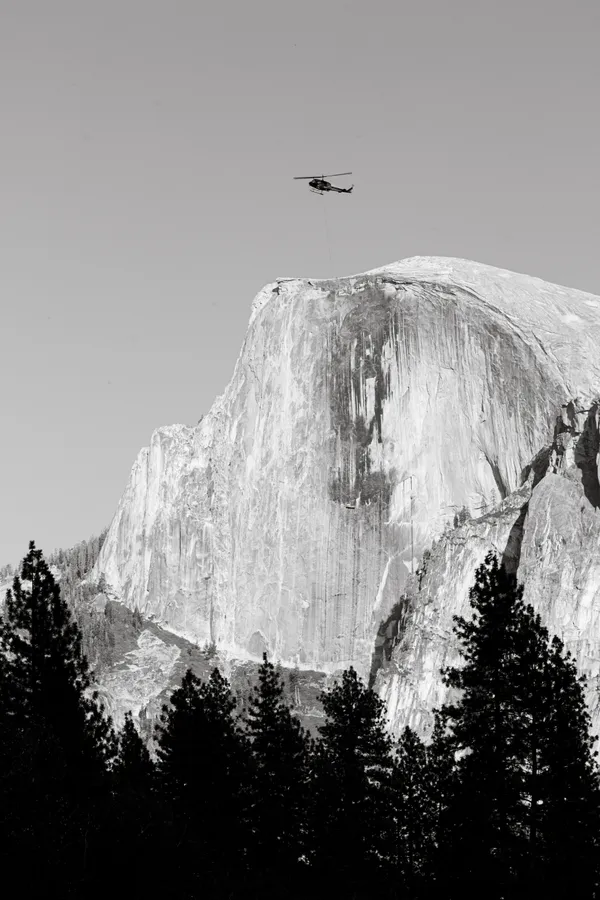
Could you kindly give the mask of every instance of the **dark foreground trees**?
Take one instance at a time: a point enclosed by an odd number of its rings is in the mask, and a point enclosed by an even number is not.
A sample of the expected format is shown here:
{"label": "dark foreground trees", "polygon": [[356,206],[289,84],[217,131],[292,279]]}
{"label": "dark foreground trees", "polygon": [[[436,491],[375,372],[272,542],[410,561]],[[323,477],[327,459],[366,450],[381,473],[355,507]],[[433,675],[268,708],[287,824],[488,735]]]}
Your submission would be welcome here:
{"label": "dark foreground trees", "polygon": [[253,689],[246,718],[246,729],[251,748],[250,799],[251,844],[249,849],[254,890],[262,896],[289,896],[295,892],[299,881],[304,879],[308,849],[307,844],[308,777],[309,739],[283,699],[284,689],[280,675],[264,653],[257,686]]}
{"label": "dark foreground trees", "polygon": [[523,590],[491,553],[476,574],[476,582],[470,593],[473,619],[456,618],[456,631],[465,665],[447,670],[445,683],[460,692],[458,701],[443,708],[441,716],[459,788],[448,798],[446,815],[450,824],[440,851],[438,877],[446,896],[464,896],[465,892],[481,891],[490,897],[524,897],[546,891],[592,898],[596,863],[598,824],[598,779],[582,686],[574,665],[558,639],[551,640],[531,606],[522,603]]}
{"label": "dark foreground trees", "polygon": [[280,676],[265,656],[243,721],[227,681],[216,668],[205,682],[188,671],[166,707],[157,730],[158,760],[153,762],[129,714],[117,740],[93,692],[78,630],[41,553],[32,545],[9,594],[0,621],[0,850],[6,872],[18,871],[22,896],[98,897],[105,894],[107,873],[127,896],[216,897],[374,897],[422,900],[426,898],[575,896],[581,900],[597,900],[599,782],[581,680],[559,640],[550,638],[534,611],[522,601],[522,590],[492,555],[478,570],[470,598],[474,616],[455,620],[462,663],[444,673],[454,699],[437,712],[433,738],[426,744],[408,727],[394,747],[386,725],[383,702],[349,668],[322,695],[324,719],[317,738],[309,740],[284,700]]}
{"label": "dark foreground trees", "polygon": [[431,866],[436,836],[436,821],[437,813],[435,785],[436,774],[433,754],[413,730],[406,726],[397,745],[393,773],[393,799],[395,819],[394,852],[391,861],[396,871],[394,875],[403,886],[406,898],[419,897],[431,877]]}
{"label": "dark foreground trees", "polygon": [[249,749],[247,740],[233,713],[236,705],[228,682],[215,667],[208,682],[203,682],[188,669],[179,688],[174,692],[158,727],[158,774],[161,807],[168,827],[166,834],[170,851],[170,870],[182,896],[225,896],[242,885],[249,866]]}
{"label": "dark foreground trees", "polygon": [[1,784],[0,809],[2,833],[0,847],[12,867],[20,865],[23,893],[60,886],[63,896],[94,880],[101,860],[99,835],[103,828],[109,794],[107,773],[116,748],[113,730],[91,688],[91,681],[86,660],[81,651],[81,635],[40,550],[32,543],[7,595],[0,622],[0,682]]}
{"label": "dark foreground trees", "polygon": [[14,725],[41,723],[54,734],[62,749],[70,780],[79,786],[101,781],[108,763],[116,752],[115,740],[110,721],[104,715],[96,693],[90,693],[91,679],[87,661],[81,650],[81,634],[40,551],[31,541],[28,553],[22,563],[20,576],[15,576],[12,588],[7,591],[3,614],[0,620],[0,653],[3,658],[2,708],[4,716]]}
{"label": "dark foreground trees", "polygon": [[313,755],[313,773],[314,795],[312,826],[313,850],[311,860],[320,883],[325,886],[325,894],[334,889],[344,896],[366,897],[385,891],[384,878],[394,851],[394,812],[391,786],[393,766],[391,739],[386,728],[383,701],[361,681],[354,669],[350,668],[343,673],[340,680],[321,696],[326,722],[320,728],[320,739],[315,745]]}
{"label": "dark foreground trees", "polygon": [[132,715],[128,713],[118,739],[118,754],[111,772],[112,794],[111,814],[108,833],[105,837],[106,852],[111,860],[111,867],[119,876],[119,893],[125,896],[150,896],[161,894],[169,885],[162,880],[162,866],[157,865],[161,854],[166,850],[164,820],[157,790],[156,769],[146,746],[135,727]]}

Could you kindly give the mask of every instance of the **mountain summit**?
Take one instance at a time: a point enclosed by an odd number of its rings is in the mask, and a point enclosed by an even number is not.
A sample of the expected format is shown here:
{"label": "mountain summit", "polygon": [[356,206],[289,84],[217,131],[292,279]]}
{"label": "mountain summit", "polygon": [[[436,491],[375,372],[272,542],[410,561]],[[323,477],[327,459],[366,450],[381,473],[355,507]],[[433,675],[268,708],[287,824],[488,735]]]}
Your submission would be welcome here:
{"label": "mountain summit", "polygon": [[416,257],[359,275],[332,280],[280,279],[262,289],[254,300],[249,326],[230,384],[195,428],[177,424],[158,429],[138,456],[96,566],[112,597],[193,643],[216,646],[229,659],[259,661],[264,650],[284,665],[332,673],[351,664],[384,695],[395,728],[408,723],[427,731],[432,707],[445,697],[438,668],[452,661],[452,614],[466,612],[468,589],[489,548],[496,548],[525,584],[525,599],[536,606],[550,631],[558,633],[590,677],[589,700],[596,698],[600,639],[600,570],[595,562],[600,538],[597,398],[600,394],[600,298],[512,272],[458,259]]}

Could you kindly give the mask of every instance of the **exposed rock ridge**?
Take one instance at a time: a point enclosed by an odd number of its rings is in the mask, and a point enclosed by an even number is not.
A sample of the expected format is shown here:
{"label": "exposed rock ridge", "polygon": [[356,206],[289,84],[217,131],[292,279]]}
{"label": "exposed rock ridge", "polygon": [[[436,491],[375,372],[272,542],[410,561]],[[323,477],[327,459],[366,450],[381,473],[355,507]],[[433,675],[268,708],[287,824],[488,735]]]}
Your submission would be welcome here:
{"label": "exposed rock ridge", "polygon": [[[136,463],[105,542],[95,574],[104,574],[113,596],[201,646],[214,642],[225,657],[257,660],[265,649],[285,665],[331,672],[351,663],[367,678],[371,672],[377,633],[382,657],[376,677],[396,723],[405,715],[423,723],[440,692],[434,671],[451,651],[447,642],[452,612],[463,608],[475,567],[494,545],[524,571],[530,566],[530,533],[552,447],[555,468],[571,446],[555,427],[557,412],[578,396],[577,412],[567,413],[575,465],[591,486],[598,417],[593,408],[599,383],[600,298],[460,259],[414,258],[360,275],[336,280],[278,279],[255,297],[248,331],[229,386],[195,428],[181,425],[158,429]],[[473,519],[445,538],[418,595],[420,603],[394,620],[394,611],[422,557],[463,508]],[[402,619],[402,634],[389,660],[389,640]],[[585,498],[583,480],[574,486]]]}
{"label": "exposed rock ridge", "polygon": [[[462,527],[447,531],[426,555],[416,579],[409,583],[404,603],[403,627],[385,664],[379,669],[375,686],[386,700],[391,723],[396,730],[408,723],[427,736],[433,727],[433,710],[451,697],[441,681],[440,669],[460,662],[452,625],[455,614],[469,617],[468,593],[476,567],[480,565],[489,549],[494,549],[524,585],[524,599],[538,611],[551,634],[558,634],[587,679],[586,696],[595,734],[600,734],[600,512],[597,500],[600,441],[597,403],[585,409],[577,399],[564,404],[556,421],[553,445],[540,453],[522,488],[512,494],[490,514],[465,523]],[[545,456],[548,462],[542,475],[540,465]]]}

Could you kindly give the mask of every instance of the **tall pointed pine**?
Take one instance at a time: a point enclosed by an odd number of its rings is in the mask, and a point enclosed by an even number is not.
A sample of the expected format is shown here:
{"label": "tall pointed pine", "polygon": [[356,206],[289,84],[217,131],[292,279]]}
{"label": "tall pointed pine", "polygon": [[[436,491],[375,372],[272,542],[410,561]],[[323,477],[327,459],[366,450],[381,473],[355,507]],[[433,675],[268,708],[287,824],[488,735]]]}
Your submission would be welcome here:
{"label": "tall pointed pine", "polygon": [[96,692],[91,692],[91,679],[87,661],[82,652],[82,641],[79,629],[42,554],[31,541],[27,555],[22,562],[20,576],[15,576],[12,588],[7,591],[5,606],[0,622],[0,653],[5,659],[0,675],[2,682],[0,690],[4,715],[15,725],[40,722],[54,734],[64,754],[70,781],[81,791],[90,780],[101,780],[115,752],[115,739],[110,720],[105,717]]}
{"label": "tall pointed pine", "polygon": [[149,792],[155,775],[155,768],[146,745],[140,736],[133,721],[132,713],[130,711],[126,713],[123,727],[118,737],[119,748],[113,771],[116,780],[134,791],[145,793]]}
{"label": "tall pointed pine", "polygon": [[298,876],[299,859],[304,852],[305,826],[305,811],[307,799],[307,738],[299,722],[294,716],[283,698],[284,687],[280,676],[265,654],[259,670],[259,683],[253,690],[246,719],[247,731],[251,742],[253,766],[252,779],[253,790],[252,823],[254,836],[253,857],[256,868],[262,870],[263,882],[272,882],[276,891],[281,893],[283,878],[293,885]]}
{"label": "tall pointed pine", "polygon": [[511,891],[554,889],[561,883],[566,891],[576,887],[578,897],[591,897],[594,861],[595,812],[598,802],[597,778],[581,681],[558,639],[551,642],[534,609],[522,602],[523,589],[491,553],[477,571],[470,597],[473,619],[456,618],[456,631],[465,665],[451,668],[444,674],[447,685],[459,691],[459,699],[442,710],[442,717],[450,734],[460,786],[452,816],[455,824],[445,858],[453,860],[454,874],[447,872],[452,885],[445,888],[450,897],[475,889],[497,898]]}
{"label": "tall pointed pine", "polygon": [[393,793],[395,808],[396,836],[396,858],[401,880],[404,885],[407,898],[418,896],[422,885],[429,876],[435,801],[432,789],[432,784],[426,745],[408,725],[404,730],[396,749],[393,777]]}
{"label": "tall pointed pine", "polygon": [[[19,866],[19,854],[30,863],[20,867],[24,877],[32,883],[20,886],[34,895],[38,889],[33,883],[37,878],[47,891],[58,885],[65,894],[69,884],[83,886],[95,880],[95,869],[101,855],[99,838],[108,794],[108,768],[115,752],[114,734],[92,690],[87,662],[82,652],[80,632],[41,553],[32,543],[8,594],[0,621],[0,730],[2,734],[2,780],[0,804],[6,814],[0,826],[4,832],[1,845],[12,857],[12,864]],[[36,860],[36,867],[29,866],[32,858]]]}
{"label": "tall pointed pine", "polygon": [[315,756],[317,784],[314,812],[314,832],[316,840],[316,859],[335,879],[336,884],[361,891],[361,897],[372,888],[372,879],[378,877],[389,865],[395,828],[390,786],[393,764],[391,740],[386,729],[384,706],[380,698],[361,681],[353,667],[343,672],[341,680],[320,696],[327,721],[319,729],[321,737]]}
{"label": "tall pointed pine", "polygon": [[220,892],[242,875],[247,859],[246,806],[247,759],[249,754],[246,738],[232,715],[236,705],[228,682],[215,667],[208,682],[199,680],[189,668],[179,688],[173,694],[169,705],[164,706],[161,721],[157,727],[158,749],[158,774],[165,805],[171,808],[172,842],[175,856],[183,879],[182,890],[193,892],[201,890],[204,896]]}
{"label": "tall pointed pine", "polygon": [[[111,860],[112,869],[118,872],[121,893],[148,895],[163,892],[167,885],[159,885],[155,870],[156,855],[164,850],[164,835],[161,823],[163,819],[160,798],[155,791],[155,768],[147,748],[134,725],[132,714],[128,712],[118,739],[119,751],[112,773],[114,786],[110,836],[107,842],[107,855]],[[135,865],[130,864],[133,858]]]}

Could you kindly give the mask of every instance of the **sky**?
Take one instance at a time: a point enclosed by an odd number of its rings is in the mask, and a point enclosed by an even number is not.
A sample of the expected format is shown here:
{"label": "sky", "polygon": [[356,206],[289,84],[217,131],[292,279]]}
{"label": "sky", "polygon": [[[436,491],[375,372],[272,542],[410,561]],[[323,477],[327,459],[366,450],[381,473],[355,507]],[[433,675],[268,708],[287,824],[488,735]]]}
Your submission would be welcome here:
{"label": "sky", "polygon": [[[0,565],[21,560],[31,539],[47,553],[99,533],[112,519],[136,455],[159,425],[197,422],[227,385],[243,341],[253,296],[276,277],[329,277],[355,274],[413,255],[456,256],[506,268],[599,294],[600,4],[595,0],[372,0],[368,3],[336,0],[228,0],[0,0],[0,442]],[[352,195],[313,195],[297,175],[353,171],[338,183],[355,185]]]}

